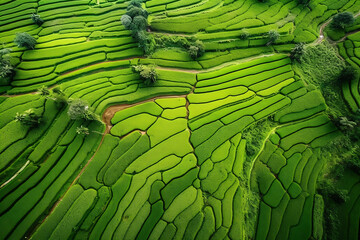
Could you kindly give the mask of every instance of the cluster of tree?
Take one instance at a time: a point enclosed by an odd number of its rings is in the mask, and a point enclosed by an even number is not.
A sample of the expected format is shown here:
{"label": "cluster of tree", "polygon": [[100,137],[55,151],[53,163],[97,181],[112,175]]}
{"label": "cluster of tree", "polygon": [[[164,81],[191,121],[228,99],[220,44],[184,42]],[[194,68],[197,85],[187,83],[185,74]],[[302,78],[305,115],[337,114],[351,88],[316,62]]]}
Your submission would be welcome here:
{"label": "cluster of tree", "polygon": [[15,73],[13,65],[11,63],[10,59],[10,55],[11,49],[5,48],[0,50],[0,85],[7,85],[12,77],[13,77]]}
{"label": "cluster of tree", "polygon": [[330,24],[330,27],[335,30],[344,30],[345,28],[350,26],[354,24],[355,20],[355,19],[352,13],[346,12],[342,12],[344,13],[340,13],[334,16]]}
{"label": "cluster of tree", "polygon": [[250,35],[246,29],[242,29],[240,34],[239,37],[241,40],[245,40],[249,38],[250,36]]}
{"label": "cluster of tree", "polygon": [[146,30],[148,25],[147,19],[148,15],[148,12],[144,9],[142,7],[142,1],[140,0],[132,0],[129,4],[127,8],[127,12],[121,17],[121,21],[125,28],[132,31],[132,35],[139,43],[139,47],[141,47],[144,51],[144,52],[148,54],[149,50],[149,38]]}
{"label": "cluster of tree", "polygon": [[354,80],[357,80],[359,77],[359,72],[354,67],[350,65],[346,65],[340,73],[339,78],[338,76],[339,82],[344,83],[349,83]]}
{"label": "cluster of tree", "polygon": [[139,64],[141,65],[136,65],[132,66],[133,71],[140,74],[141,79],[143,79],[145,84],[148,85],[155,83],[158,77],[158,74],[154,65],[143,65]]}

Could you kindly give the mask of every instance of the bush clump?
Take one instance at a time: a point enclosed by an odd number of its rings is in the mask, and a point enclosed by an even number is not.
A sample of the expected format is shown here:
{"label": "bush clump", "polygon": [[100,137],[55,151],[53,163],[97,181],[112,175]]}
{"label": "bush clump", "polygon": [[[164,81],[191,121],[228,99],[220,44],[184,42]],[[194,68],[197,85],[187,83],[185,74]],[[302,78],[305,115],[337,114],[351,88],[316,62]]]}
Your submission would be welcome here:
{"label": "bush clump", "polygon": [[273,44],[280,37],[280,35],[277,31],[273,30],[270,30],[267,35],[268,35],[268,40],[267,44],[268,46]]}
{"label": "bush clump", "polygon": [[36,42],[35,38],[28,34],[29,33],[23,32],[25,33],[17,33],[14,41],[17,46],[20,47],[24,47],[28,49],[34,49],[35,46],[37,42]]}
{"label": "bush clump", "polygon": [[354,24],[355,20],[355,19],[352,13],[346,12],[342,12],[344,13],[340,13],[335,16],[334,17],[330,25],[331,28],[335,30],[342,30]]}
{"label": "bush clump", "polygon": [[24,125],[32,127],[35,127],[39,125],[41,121],[41,116],[37,115],[34,111],[33,109],[28,109],[23,113],[19,113],[17,112],[15,117],[15,121],[19,122]]}
{"label": "bush clump", "polygon": [[31,16],[32,21],[39,26],[40,26],[45,22],[41,19],[40,15],[33,13]]}
{"label": "bush clump", "polygon": [[145,84],[148,85],[155,83],[158,77],[158,74],[154,65],[134,65],[132,68],[134,72],[135,72],[139,73],[141,78],[143,79]]}
{"label": "bush clump", "polygon": [[14,68],[10,61],[10,55],[11,49],[5,48],[0,50],[0,85],[7,85],[15,73]]}

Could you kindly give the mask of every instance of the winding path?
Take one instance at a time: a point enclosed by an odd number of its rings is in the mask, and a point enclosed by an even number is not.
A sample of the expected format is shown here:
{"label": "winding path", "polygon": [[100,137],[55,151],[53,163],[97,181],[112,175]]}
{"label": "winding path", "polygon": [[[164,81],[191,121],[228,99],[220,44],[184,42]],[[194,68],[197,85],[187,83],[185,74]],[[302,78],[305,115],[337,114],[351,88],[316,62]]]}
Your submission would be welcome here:
{"label": "winding path", "polygon": [[[324,30],[327,25],[332,21],[333,17],[332,17],[329,19],[320,26],[319,37],[313,44],[317,44],[321,43],[324,39]],[[343,37],[337,41],[334,41],[329,38],[326,39],[332,44],[336,44],[343,41],[350,35],[356,33],[360,31],[360,29],[357,29],[357,30],[346,33],[344,37]],[[360,12],[359,12],[355,14],[354,17],[355,18],[359,16],[360,16]]]}

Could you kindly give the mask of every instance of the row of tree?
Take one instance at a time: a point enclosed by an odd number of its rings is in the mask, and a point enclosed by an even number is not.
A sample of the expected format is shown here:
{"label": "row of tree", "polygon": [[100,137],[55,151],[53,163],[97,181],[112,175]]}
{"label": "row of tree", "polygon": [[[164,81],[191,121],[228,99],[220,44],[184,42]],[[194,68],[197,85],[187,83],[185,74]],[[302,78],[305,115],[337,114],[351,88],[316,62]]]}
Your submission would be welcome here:
{"label": "row of tree", "polygon": [[143,49],[145,54],[148,55],[152,54],[156,48],[168,47],[172,47],[174,46],[184,48],[189,54],[191,58],[195,59],[203,55],[204,51],[204,45],[200,40],[192,38],[188,38],[179,36],[177,38],[173,38],[164,34],[159,35],[155,34],[149,34],[147,30],[150,30],[149,25],[147,20],[148,16],[148,12],[142,8],[142,0],[132,0],[129,4],[127,8],[127,12],[121,17],[121,21],[125,28],[132,31],[132,36],[139,42],[139,47]]}
{"label": "row of tree", "polygon": [[[81,99],[74,99],[68,98],[64,92],[58,87],[56,87],[51,90],[44,86],[38,90],[38,94],[39,94],[47,100],[51,100],[55,102],[58,108],[63,108],[66,106],[68,106],[67,114],[71,120],[97,121],[101,122],[100,118],[91,108],[87,102]],[[14,118],[16,122],[19,122],[23,125],[33,128],[39,126],[42,122],[42,116],[34,111],[34,109],[29,109],[21,113],[17,112]],[[90,133],[89,129],[83,126],[81,126],[76,129],[77,134],[87,135]]]}
{"label": "row of tree", "polygon": [[[3,85],[8,85],[11,79],[14,77],[15,73],[15,68],[11,62],[10,54],[12,50],[8,48],[4,48],[0,50],[0,86]],[[25,32],[21,33],[16,33],[15,40],[14,38],[14,43],[19,47],[24,47],[28,49],[34,49],[35,46],[37,42],[36,39],[29,34]],[[38,25],[42,25],[44,21],[41,19],[40,15],[33,13],[30,17],[33,21],[34,23]]]}

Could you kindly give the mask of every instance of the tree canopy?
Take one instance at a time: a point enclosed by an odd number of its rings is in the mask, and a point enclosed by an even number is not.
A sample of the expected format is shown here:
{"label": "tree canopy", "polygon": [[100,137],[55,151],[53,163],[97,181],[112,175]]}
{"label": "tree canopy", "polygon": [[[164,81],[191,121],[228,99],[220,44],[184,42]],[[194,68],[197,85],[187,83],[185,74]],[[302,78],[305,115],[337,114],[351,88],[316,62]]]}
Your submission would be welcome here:
{"label": "tree canopy", "polygon": [[331,28],[336,29],[345,29],[343,28],[353,25],[355,21],[355,19],[352,13],[346,12],[342,12],[344,13],[340,13],[335,16],[334,17],[330,25]]}
{"label": "tree canopy", "polygon": [[23,32],[25,33],[17,33],[14,41],[17,46],[20,47],[26,47],[28,49],[34,49],[35,46],[37,42],[36,42],[35,38],[28,34],[29,33]]}

